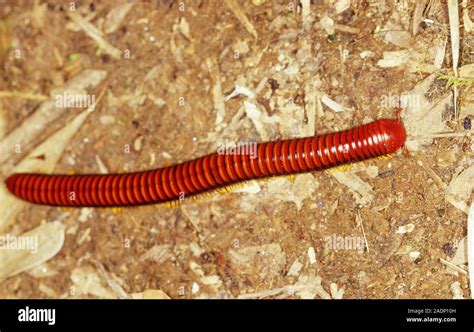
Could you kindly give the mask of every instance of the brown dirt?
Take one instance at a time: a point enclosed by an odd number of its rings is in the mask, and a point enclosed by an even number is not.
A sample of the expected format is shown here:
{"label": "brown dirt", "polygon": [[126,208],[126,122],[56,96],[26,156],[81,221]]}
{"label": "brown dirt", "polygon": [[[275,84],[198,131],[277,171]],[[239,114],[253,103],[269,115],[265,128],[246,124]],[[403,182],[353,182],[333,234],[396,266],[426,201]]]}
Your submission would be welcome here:
{"label": "brown dirt", "polygon": [[[378,176],[372,178],[363,173],[359,176],[374,188],[375,199],[367,206],[359,208],[349,190],[328,173],[312,173],[318,188],[305,199],[300,210],[293,202],[277,198],[276,193],[265,193],[273,180],[261,183],[261,192],[254,194],[238,193],[216,194],[172,208],[161,205],[121,209],[93,209],[85,222],[78,222],[80,210],[28,205],[18,216],[11,230],[25,231],[35,227],[43,220],[54,220],[66,212],[70,213],[62,222],[67,226],[66,241],[60,252],[45,264],[55,275],[40,278],[24,272],[0,283],[0,296],[11,298],[71,298],[72,270],[100,262],[110,276],[115,276],[127,294],[158,288],[172,298],[229,297],[294,284],[299,276],[286,276],[295,259],[304,264],[298,275],[321,276],[323,289],[329,291],[331,282],[345,288],[344,298],[452,298],[451,284],[458,280],[468,296],[467,276],[447,273],[439,258],[452,258],[457,242],[466,235],[466,215],[445,201],[443,193],[417,163],[418,159],[432,167],[447,184],[452,178],[457,164],[437,167],[438,156],[454,144],[462,145],[462,137],[437,141],[422,151],[398,153],[389,160],[375,160],[368,163],[378,167]],[[324,108],[324,117],[316,119],[316,131],[321,134],[362,124],[368,118],[397,117],[397,110],[380,107],[380,94],[407,92],[427,75],[398,69],[376,67],[384,51],[399,49],[371,33],[379,26],[383,26],[396,10],[392,2],[378,6],[362,1],[353,1],[350,11],[335,15],[333,6],[323,1],[314,1],[311,10],[318,20],[327,12],[337,23],[360,29],[358,34],[339,32],[330,37],[321,29],[312,29],[285,42],[278,41],[285,32],[302,30],[300,10],[288,11],[288,1],[278,0],[255,6],[249,1],[238,1],[258,32],[258,41],[253,38],[224,3],[204,0],[185,1],[186,10],[180,12],[177,1],[137,1],[117,31],[105,36],[119,50],[130,49],[131,58],[116,60],[98,50],[94,41],[83,33],[67,30],[67,6],[59,1],[38,1],[47,5],[42,25],[35,25],[31,17],[33,1],[9,1],[0,9],[0,18],[8,24],[13,48],[22,48],[23,60],[16,60],[7,52],[1,70],[0,90],[26,91],[46,95],[85,68],[104,69],[108,74],[106,81],[94,94],[106,89],[105,96],[69,145],[56,167],[56,172],[99,172],[95,155],[100,157],[110,172],[142,170],[164,166],[201,156],[215,150],[215,142],[207,139],[208,133],[216,131],[212,90],[214,83],[206,63],[208,58],[218,65],[224,95],[231,92],[240,76],[244,76],[246,86],[254,89],[263,77],[272,77],[281,50],[294,57],[305,41],[309,41],[312,58],[321,52],[322,58],[314,71],[302,68],[302,74],[280,85],[272,96],[270,83],[259,94],[260,109],[264,110],[265,101],[294,98],[298,112],[305,112],[304,83],[317,76],[322,81],[319,89],[338,102],[355,110],[336,113]],[[283,264],[271,260],[248,266],[239,265],[232,256],[232,250],[278,243],[284,257]],[[1,103],[9,132],[35,111],[39,102],[5,98]],[[325,245],[326,236],[361,236],[361,229],[355,224],[358,212],[361,216],[370,251],[328,249]],[[91,22],[97,25],[114,6],[106,2],[75,1],[80,15],[97,14]],[[239,126],[229,134],[228,139],[262,140],[251,121],[244,115]],[[171,257],[161,262],[140,259],[153,245],[170,245]],[[227,102],[224,123],[229,123],[245,99],[239,96]],[[206,285],[190,265],[191,260],[200,265],[205,276],[217,275],[222,283]],[[183,17],[190,26],[191,40],[173,31],[173,26]],[[291,130],[273,126],[269,139],[291,138]],[[434,27],[425,27],[417,37],[419,41],[429,40],[440,32]],[[236,59],[232,50],[238,41],[245,41],[251,50]],[[414,231],[402,237],[396,234],[398,227],[408,223],[416,225]],[[310,246],[316,250],[316,263],[310,265],[307,253]],[[151,94],[164,100],[160,107],[149,98],[138,98]],[[111,115],[116,121],[108,125],[101,124],[100,117]],[[138,137],[143,138],[142,148],[137,152],[132,145]],[[280,15],[284,23],[273,29],[268,26]],[[358,55],[367,49],[375,54],[364,60]],[[420,251],[420,257],[413,261],[408,256],[409,251]],[[190,243],[196,243],[203,251],[193,255]],[[173,39],[183,58],[178,59],[172,49]],[[89,237],[79,245],[78,239],[89,229]],[[350,56],[342,63],[341,50],[347,50]],[[144,79],[155,66],[157,71],[149,81]],[[262,264],[276,265],[275,269],[262,270]],[[191,293],[194,281],[200,286],[199,292]],[[39,284],[49,287],[53,291],[47,295]],[[390,206],[379,211],[374,208],[389,202]],[[70,54],[79,54],[79,60],[70,61]],[[133,96],[127,101],[116,101],[126,95]],[[132,146],[130,154],[123,151],[127,144]],[[62,124],[77,113],[71,111]],[[283,110],[270,108],[277,116]],[[185,105],[180,107],[180,97],[184,97]],[[331,212],[331,206],[336,200],[337,208]],[[163,151],[171,155],[171,159],[164,158]],[[260,55],[259,63],[252,63]]]}

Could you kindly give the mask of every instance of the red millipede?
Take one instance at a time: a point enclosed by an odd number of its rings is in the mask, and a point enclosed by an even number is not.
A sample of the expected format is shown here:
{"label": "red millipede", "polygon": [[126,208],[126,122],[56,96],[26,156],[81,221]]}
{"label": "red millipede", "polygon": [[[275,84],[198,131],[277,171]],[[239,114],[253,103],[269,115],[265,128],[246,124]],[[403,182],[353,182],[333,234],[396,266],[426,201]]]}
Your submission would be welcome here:
{"label": "red millipede", "polygon": [[52,175],[21,173],[13,174],[6,179],[6,185],[9,191],[19,198],[34,203],[56,206],[91,207],[131,206],[171,201],[205,192],[243,181],[272,176],[292,174],[325,169],[343,164],[360,161],[392,153],[399,149],[404,144],[406,136],[404,126],[399,120],[381,119],[356,128],[318,136],[262,143],[257,146],[256,157],[249,154],[224,154],[216,153],[179,164],[154,170],[122,174]]}

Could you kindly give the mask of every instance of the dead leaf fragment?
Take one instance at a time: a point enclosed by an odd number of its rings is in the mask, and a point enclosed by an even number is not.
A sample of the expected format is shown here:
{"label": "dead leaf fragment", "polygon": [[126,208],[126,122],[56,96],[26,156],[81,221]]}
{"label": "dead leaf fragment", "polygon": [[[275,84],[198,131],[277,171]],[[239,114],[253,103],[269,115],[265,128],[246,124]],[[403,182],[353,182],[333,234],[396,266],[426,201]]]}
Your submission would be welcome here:
{"label": "dead leaf fragment", "polygon": [[[2,280],[39,265],[47,261],[56,255],[62,248],[64,241],[64,226],[59,222],[51,222],[39,226],[28,232],[21,234],[19,237],[27,239],[32,242],[35,248],[21,248],[13,249],[3,248],[0,251],[0,280]],[[8,245],[5,242],[3,246]]]}

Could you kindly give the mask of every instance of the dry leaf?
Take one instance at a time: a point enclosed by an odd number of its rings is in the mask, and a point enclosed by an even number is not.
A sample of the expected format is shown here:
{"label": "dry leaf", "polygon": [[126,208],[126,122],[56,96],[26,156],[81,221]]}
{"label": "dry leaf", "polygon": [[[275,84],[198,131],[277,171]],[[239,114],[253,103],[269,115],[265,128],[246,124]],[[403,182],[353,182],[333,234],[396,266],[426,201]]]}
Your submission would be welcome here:
{"label": "dry leaf", "polygon": [[382,68],[391,68],[400,66],[406,63],[407,63],[410,58],[410,51],[408,50],[401,50],[399,51],[387,51],[383,52],[383,59],[379,60],[377,63],[378,66]]}
{"label": "dry leaf", "polygon": [[34,244],[34,248],[29,248],[27,251],[22,248],[13,249],[3,248],[0,251],[0,280],[2,280],[39,265],[47,261],[56,255],[62,248],[64,241],[64,226],[59,222],[51,222],[39,226],[34,229],[14,238],[20,241],[20,238],[26,239]]}
{"label": "dry leaf", "polygon": [[279,275],[284,268],[286,263],[286,256],[281,247],[277,242],[260,246],[254,246],[233,250],[234,249],[229,250],[229,256],[234,266],[238,272],[245,274],[257,274],[262,278],[269,278],[273,276]]}
{"label": "dry leaf", "polygon": [[374,200],[374,194],[372,186],[365,182],[359,177],[356,174],[344,172],[334,172],[333,176],[338,182],[347,186],[353,194],[354,197],[357,204],[363,206],[367,205]]}
{"label": "dry leaf", "polygon": [[446,189],[445,193],[446,197],[446,200],[462,211],[468,214],[468,208],[467,201],[469,197],[473,192],[474,188],[474,165],[473,165],[462,172],[452,180]]}
{"label": "dry leaf", "polygon": [[235,0],[225,0],[225,2],[240,22],[247,30],[250,34],[252,34],[255,38],[256,39],[258,38],[258,34],[255,28],[248,18],[247,17],[240,6],[240,4]]}
{"label": "dry leaf", "polygon": [[[43,172],[47,173],[52,172],[64,150],[91,112],[86,110],[81,113],[64,127],[52,135],[37,147],[16,166],[11,173],[22,172]],[[2,180],[0,187],[0,202],[2,202],[2,214],[0,214],[0,232],[14,221],[16,214],[24,207],[26,203],[10,194]],[[43,160],[38,160],[35,156],[44,154],[47,157]]]}
{"label": "dry leaf", "polygon": [[[52,122],[61,118],[69,110],[66,108],[59,108],[55,107],[55,99],[51,99],[41,104],[37,110],[4,138],[0,143],[0,165],[8,160],[10,161],[19,156],[14,153],[16,146],[24,147],[33,142]],[[73,78],[63,87],[54,92],[54,95],[61,95],[66,92],[76,94],[86,94],[86,90],[95,88],[106,78],[107,72],[100,70],[85,70]]]}
{"label": "dry leaf", "polygon": [[104,31],[107,35],[117,30],[133,6],[133,1],[128,3],[124,3],[116,6],[107,14],[105,23],[104,24]]}
{"label": "dry leaf", "polygon": [[87,266],[85,267],[80,267],[73,270],[71,274],[71,280],[73,283],[73,287],[71,290],[71,295],[76,296],[87,295],[91,295],[95,296],[99,298],[110,299],[114,299],[118,296],[111,290],[105,287],[104,286],[101,278],[94,268]]}
{"label": "dry leaf", "polygon": [[447,107],[452,106],[452,95],[450,90],[445,88],[445,82],[437,78],[436,74],[433,74],[420,82],[411,90],[402,94],[408,98],[402,113],[402,118],[407,134],[407,139],[405,146],[410,150],[419,150],[422,145],[432,144],[432,135],[450,130],[443,121],[443,113]]}

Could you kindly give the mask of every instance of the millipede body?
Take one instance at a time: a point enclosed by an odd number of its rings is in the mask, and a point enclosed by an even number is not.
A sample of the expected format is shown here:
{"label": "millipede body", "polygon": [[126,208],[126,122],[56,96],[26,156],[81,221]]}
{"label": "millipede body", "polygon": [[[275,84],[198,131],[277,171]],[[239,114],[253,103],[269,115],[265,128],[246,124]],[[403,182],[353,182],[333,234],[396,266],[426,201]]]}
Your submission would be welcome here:
{"label": "millipede body", "polygon": [[158,169],[132,173],[116,174],[54,175],[22,173],[13,174],[6,179],[6,185],[9,191],[19,198],[33,203],[57,206],[96,207],[130,206],[173,201],[233,184],[237,182],[266,177],[299,173],[325,169],[340,165],[364,160],[392,153],[399,149],[404,143],[406,135],[401,121],[386,119],[381,119],[356,128],[328,134],[305,138],[276,141],[258,144],[255,155],[247,154],[226,154],[216,153],[175,165]]}

